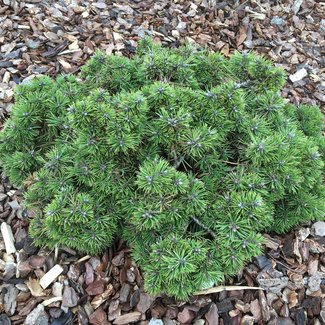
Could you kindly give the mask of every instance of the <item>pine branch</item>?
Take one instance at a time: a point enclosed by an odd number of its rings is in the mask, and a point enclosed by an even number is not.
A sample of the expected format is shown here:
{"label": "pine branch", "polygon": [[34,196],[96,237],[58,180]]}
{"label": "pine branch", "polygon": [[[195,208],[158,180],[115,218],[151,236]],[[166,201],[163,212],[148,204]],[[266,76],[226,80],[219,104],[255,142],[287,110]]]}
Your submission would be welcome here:
{"label": "pine branch", "polygon": [[197,218],[193,216],[191,216],[190,219],[202,228],[210,235],[214,238],[217,238],[218,237],[216,233],[207,226],[204,224],[199,220]]}

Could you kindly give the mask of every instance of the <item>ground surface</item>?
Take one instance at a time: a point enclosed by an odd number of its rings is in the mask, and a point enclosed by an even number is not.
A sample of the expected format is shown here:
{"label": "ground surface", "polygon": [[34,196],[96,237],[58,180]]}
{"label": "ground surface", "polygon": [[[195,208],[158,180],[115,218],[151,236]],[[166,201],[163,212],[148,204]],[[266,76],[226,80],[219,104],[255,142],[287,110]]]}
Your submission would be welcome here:
{"label": "ground surface", "polygon": [[[238,287],[225,291],[192,297],[189,302],[176,302],[163,296],[154,298],[145,294],[142,289],[143,280],[138,269],[132,262],[126,249],[119,242],[101,256],[82,256],[70,249],[61,249],[57,252],[34,248],[28,236],[28,222],[22,206],[22,193],[11,187],[4,177],[0,186],[0,220],[5,233],[12,231],[15,241],[14,253],[6,254],[4,239],[0,236],[0,284],[0,324],[89,324],[168,324],[270,324],[281,325],[325,324],[325,223],[304,226],[283,237],[266,236],[267,247],[264,256],[260,256],[246,267],[240,275],[226,283]],[[0,4],[0,111],[3,120],[9,114],[13,100],[13,90],[16,84],[28,80],[38,74],[55,75],[62,72],[78,72],[79,68],[98,48],[108,53],[132,54],[140,37],[150,35],[167,46],[178,46],[186,40],[222,52],[227,55],[237,49],[241,51],[252,50],[265,55],[288,72],[288,81],[283,90],[283,95],[295,104],[312,103],[325,107],[324,53],[325,37],[324,2],[295,0],[283,1],[229,1],[219,2],[211,0],[175,1],[152,1],[146,0],[120,1],[36,0],[26,1],[2,0]],[[41,277],[56,265],[59,274],[47,287]],[[265,290],[239,290],[238,286],[260,287]]]}

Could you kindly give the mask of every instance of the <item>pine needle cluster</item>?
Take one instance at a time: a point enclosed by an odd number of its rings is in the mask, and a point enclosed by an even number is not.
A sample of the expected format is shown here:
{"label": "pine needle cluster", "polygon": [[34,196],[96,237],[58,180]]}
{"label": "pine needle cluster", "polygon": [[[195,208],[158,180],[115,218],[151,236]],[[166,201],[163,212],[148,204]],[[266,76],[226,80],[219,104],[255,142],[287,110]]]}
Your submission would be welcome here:
{"label": "pine needle cluster", "polygon": [[261,253],[263,241],[261,232],[272,231],[283,233],[300,223],[324,218],[324,187],[322,181],[325,143],[321,133],[323,127],[322,116],[318,107],[304,105],[294,107],[278,94],[285,81],[285,72],[259,55],[235,53],[228,60],[220,54],[187,46],[176,49],[163,48],[144,38],[138,46],[137,53],[132,59],[98,52],[82,69],[81,80],[71,75],[57,77],[55,81],[47,77],[35,78],[30,84],[18,86],[11,115],[0,134],[0,155],[3,171],[15,185],[25,189],[25,205],[37,213],[31,221],[30,232],[36,244],[48,246],[63,245],[91,254],[102,252],[116,236],[124,238],[132,248],[133,256],[144,273],[146,290],[153,294],[162,292],[183,300],[196,290],[212,286],[237,273],[249,259]]}

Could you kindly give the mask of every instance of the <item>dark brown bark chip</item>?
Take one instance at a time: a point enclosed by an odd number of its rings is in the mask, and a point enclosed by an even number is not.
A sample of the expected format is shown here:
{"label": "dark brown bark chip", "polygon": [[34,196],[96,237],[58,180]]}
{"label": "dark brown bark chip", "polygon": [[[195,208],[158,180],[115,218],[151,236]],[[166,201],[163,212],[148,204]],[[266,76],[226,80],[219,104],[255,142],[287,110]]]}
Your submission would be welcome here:
{"label": "dark brown bark chip", "polygon": [[46,259],[46,257],[45,256],[33,255],[34,256],[30,256],[28,260],[31,267],[34,268],[40,268],[44,266]]}
{"label": "dark brown bark chip", "polygon": [[94,270],[92,266],[88,261],[87,263],[85,263],[86,272],[85,273],[85,279],[86,285],[87,285],[91,284],[94,280]]}
{"label": "dark brown bark chip", "polygon": [[123,284],[120,291],[120,296],[119,300],[123,303],[127,301],[131,290],[131,285],[127,283],[123,283]]}
{"label": "dark brown bark chip", "polygon": [[141,317],[141,313],[137,311],[129,313],[120,316],[116,318],[113,322],[113,324],[118,325],[124,325],[132,323],[135,323],[139,321]]}
{"label": "dark brown bark chip", "polygon": [[167,308],[159,301],[157,301],[151,306],[150,310],[151,316],[156,319],[161,319],[166,313]]}
{"label": "dark brown bark chip", "polygon": [[304,299],[304,300],[302,304],[302,307],[305,308],[313,308],[318,305],[320,305],[321,301],[321,298],[319,297],[311,297]]}
{"label": "dark brown bark chip", "polygon": [[31,311],[37,304],[38,303],[38,299],[34,298],[31,298],[24,307],[25,308],[23,308],[19,311],[19,315],[22,316],[27,316]]}
{"label": "dark brown bark chip", "polygon": [[24,240],[23,249],[28,255],[33,255],[37,253],[38,252],[38,248],[33,244],[33,239],[29,237],[28,237]]}
{"label": "dark brown bark chip", "polygon": [[32,267],[30,266],[29,261],[24,261],[18,264],[19,277],[20,276],[22,278],[26,278],[28,274],[32,271]]}
{"label": "dark brown bark chip", "polygon": [[67,275],[69,279],[75,281],[75,282],[77,281],[79,277],[81,272],[80,267],[80,265],[78,264],[71,264],[69,268],[69,270],[67,274]]}
{"label": "dark brown bark chip", "polygon": [[101,306],[96,311],[89,316],[89,320],[90,324],[97,325],[109,325],[109,322],[108,322],[106,313]]}
{"label": "dark brown bark chip", "polygon": [[135,290],[131,295],[130,300],[130,307],[134,308],[138,303],[140,299],[140,290],[139,289]]}
{"label": "dark brown bark chip", "polygon": [[136,307],[136,309],[142,313],[145,313],[150,307],[154,300],[154,298],[146,293],[142,292],[140,294],[140,299]]}
{"label": "dark brown bark chip", "polygon": [[179,314],[178,312],[177,320],[182,324],[190,324],[194,318],[195,317],[195,313],[187,307],[185,307]]}
{"label": "dark brown bark chip", "polygon": [[219,320],[219,318],[218,309],[216,304],[212,303],[208,311],[205,316],[206,322],[207,320],[207,325],[209,325],[218,324]]}
{"label": "dark brown bark chip", "polygon": [[90,284],[86,287],[86,291],[88,295],[98,295],[103,293],[104,291],[104,287],[105,285],[104,280],[100,279],[98,280],[96,280]]}
{"label": "dark brown bark chip", "polygon": [[120,266],[124,265],[124,261],[125,261],[124,257],[124,253],[122,250],[122,252],[118,254],[118,255],[113,258],[112,263],[115,266]]}
{"label": "dark brown bark chip", "polygon": [[303,308],[299,308],[294,311],[294,320],[296,325],[305,325],[307,320],[307,315]]}
{"label": "dark brown bark chip", "polygon": [[220,302],[217,302],[217,308],[219,312],[219,313],[223,313],[228,312],[233,309],[233,305],[231,301],[231,299],[225,299]]}

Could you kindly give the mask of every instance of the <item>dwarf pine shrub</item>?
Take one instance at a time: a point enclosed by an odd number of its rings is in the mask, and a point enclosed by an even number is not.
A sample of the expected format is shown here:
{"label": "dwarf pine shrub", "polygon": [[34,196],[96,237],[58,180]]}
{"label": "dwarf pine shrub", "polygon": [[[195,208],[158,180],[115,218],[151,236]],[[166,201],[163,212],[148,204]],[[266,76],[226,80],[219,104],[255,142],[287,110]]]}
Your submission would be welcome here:
{"label": "dwarf pine shrub", "polygon": [[25,189],[25,206],[37,213],[31,221],[30,232],[36,244],[48,246],[63,245],[91,254],[102,252],[116,236],[124,238],[132,248],[133,256],[144,273],[146,290],[153,294],[162,292],[183,299],[198,289],[209,287],[238,272],[249,259],[261,253],[263,240],[261,232],[270,231],[283,233],[299,223],[324,218],[324,188],[322,183],[324,142],[322,135],[322,116],[318,107],[303,105],[295,108],[278,94],[285,81],[285,75],[282,69],[275,67],[267,60],[252,53],[245,54],[235,53],[228,60],[220,54],[185,46],[178,49],[163,48],[144,38],[140,44],[133,59],[98,52],[83,68],[80,80],[71,75],[61,76],[53,80],[48,77],[35,78],[30,84],[18,86],[15,94],[16,103],[0,134],[0,152],[3,171],[15,185]]}

